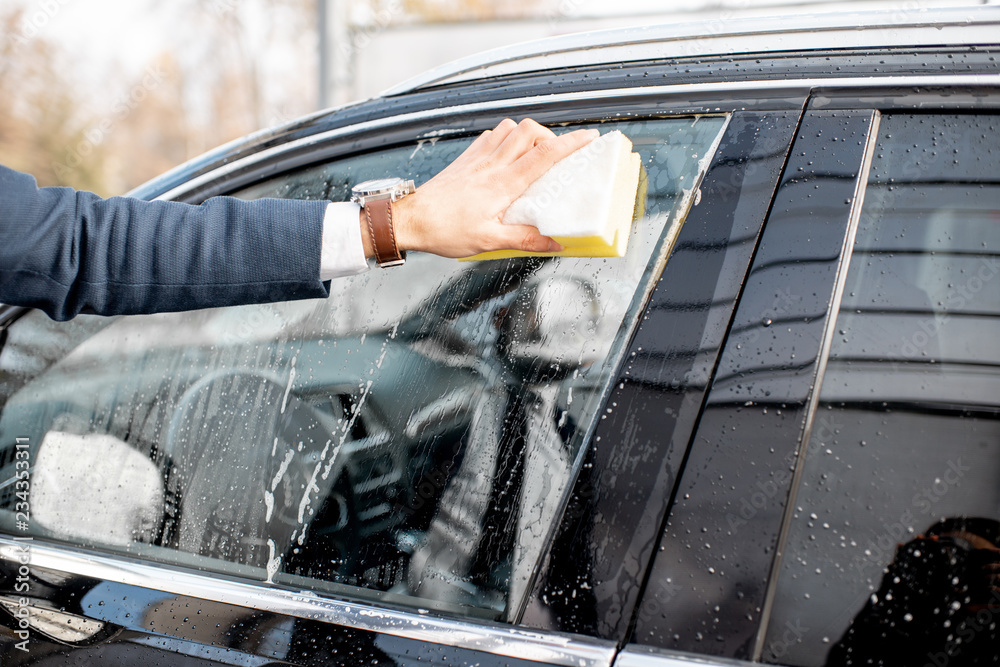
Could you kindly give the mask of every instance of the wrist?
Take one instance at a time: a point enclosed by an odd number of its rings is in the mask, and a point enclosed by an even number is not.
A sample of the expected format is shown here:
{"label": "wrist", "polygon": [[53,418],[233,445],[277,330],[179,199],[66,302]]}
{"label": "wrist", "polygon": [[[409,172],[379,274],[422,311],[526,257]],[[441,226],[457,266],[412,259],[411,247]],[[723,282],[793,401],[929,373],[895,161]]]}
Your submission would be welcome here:
{"label": "wrist", "polygon": [[414,192],[415,188],[412,180],[405,180],[398,178],[382,178],[369,180],[354,186],[352,190],[352,200],[362,206],[359,222],[362,230],[362,243],[365,249],[366,256],[372,256],[382,268],[405,264],[406,248],[400,244],[397,216],[399,200]]}
{"label": "wrist", "polygon": [[[414,217],[413,205],[414,194],[393,202],[393,222],[396,238],[397,247],[401,252],[423,249],[417,238],[416,227],[413,223]],[[376,255],[373,241],[363,205],[359,210],[359,223],[364,254],[367,259],[374,259]]]}
{"label": "wrist", "polygon": [[359,222],[361,233],[361,237],[364,254],[367,259],[374,259],[375,255],[373,240],[372,240],[367,222],[366,215],[364,207],[359,207]]}
{"label": "wrist", "polygon": [[424,249],[419,239],[418,230],[418,225],[414,224],[417,220],[415,206],[418,202],[419,194],[415,192],[393,203],[393,217],[397,243],[400,251],[419,250]]}

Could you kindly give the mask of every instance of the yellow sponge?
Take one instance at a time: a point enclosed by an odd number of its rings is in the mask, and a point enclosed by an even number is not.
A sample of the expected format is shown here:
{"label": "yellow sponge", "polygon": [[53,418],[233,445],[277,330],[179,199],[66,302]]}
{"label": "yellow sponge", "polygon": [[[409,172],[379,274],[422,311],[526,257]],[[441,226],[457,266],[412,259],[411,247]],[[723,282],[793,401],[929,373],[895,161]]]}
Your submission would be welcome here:
{"label": "yellow sponge", "polygon": [[507,250],[477,254],[462,261],[529,256],[621,257],[625,254],[634,213],[640,173],[640,157],[632,151],[632,143],[617,129],[601,136],[556,164],[534,183],[507,210],[502,221],[506,224],[528,224],[537,227],[542,234],[552,237],[564,247],[562,252],[542,253]]}

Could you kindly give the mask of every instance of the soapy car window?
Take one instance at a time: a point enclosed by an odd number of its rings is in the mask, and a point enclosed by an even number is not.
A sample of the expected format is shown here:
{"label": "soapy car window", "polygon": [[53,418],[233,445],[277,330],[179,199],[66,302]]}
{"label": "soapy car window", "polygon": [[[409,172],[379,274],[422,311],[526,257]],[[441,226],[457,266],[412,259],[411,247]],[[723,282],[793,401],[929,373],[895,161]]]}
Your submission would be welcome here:
{"label": "soapy car window", "polygon": [[[34,470],[32,533],[42,537],[279,584],[500,619],[520,605],[576,470],[579,451],[600,414],[604,395],[624,344],[690,206],[727,119],[716,117],[662,119],[613,124],[631,138],[644,166],[636,220],[624,259],[525,258],[467,263],[412,252],[405,266],[333,281],[330,299],[53,324],[34,312],[17,323],[0,358],[8,382],[0,428],[5,448],[18,435],[28,438]],[[425,181],[461,153],[469,139],[432,140],[312,167],[247,188],[236,196],[346,200],[352,183],[391,175]],[[14,450],[0,451],[0,507],[16,507]],[[13,530],[14,511],[0,512],[3,530]]]}

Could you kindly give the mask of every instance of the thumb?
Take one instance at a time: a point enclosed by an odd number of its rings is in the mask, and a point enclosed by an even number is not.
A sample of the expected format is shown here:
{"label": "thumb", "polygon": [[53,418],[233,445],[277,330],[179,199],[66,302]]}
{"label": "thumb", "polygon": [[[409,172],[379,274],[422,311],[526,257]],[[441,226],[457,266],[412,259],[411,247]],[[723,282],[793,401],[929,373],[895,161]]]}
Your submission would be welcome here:
{"label": "thumb", "polygon": [[535,226],[525,225],[500,225],[496,239],[499,244],[499,249],[509,249],[532,252],[557,252],[563,250],[562,246],[550,237],[542,235]]}

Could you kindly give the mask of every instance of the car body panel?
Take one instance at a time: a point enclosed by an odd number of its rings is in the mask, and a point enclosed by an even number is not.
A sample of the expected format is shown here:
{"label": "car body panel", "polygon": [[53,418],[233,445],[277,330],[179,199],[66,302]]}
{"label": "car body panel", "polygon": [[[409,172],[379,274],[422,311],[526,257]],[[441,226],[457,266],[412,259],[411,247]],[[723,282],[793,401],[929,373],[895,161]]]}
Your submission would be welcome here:
{"label": "car body panel", "polygon": [[699,57],[753,53],[770,54],[829,48],[845,49],[989,44],[995,41],[996,30],[1000,27],[1000,11],[995,8],[976,8],[976,26],[971,31],[969,9],[950,9],[878,11],[784,16],[779,22],[772,18],[721,18],[707,21],[613,29],[580,34],[571,34],[499,48],[450,63],[424,73],[386,91],[383,96],[392,96],[438,85],[452,84],[472,79],[486,79],[536,71],[667,58],[676,59],[694,55]]}
{"label": "car body panel", "polygon": [[[362,664],[366,657],[375,660],[382,654],[383,635],[437,647],[432,650],[442,662],[450,652],[464,662],[472,658],[487,664],[502,660],[504,664],[534,663],[588,666],[609,665],[615,650],[612,643],[580,637],[539,632],[506,625],[479,623],[471,627],[467,621],[444,618],[432,614],[372,607],[369,603],[331,598],[312,591],[271,589],[220,576],[210,578],[174,567],[118,557],[98,556],[66,548],[0,538],[0,556],[6,564],[17,563],[25,549],[30,551],[33,591],[50,593],[31,602],[41,608],[54,608],[112,626],[120,631],[175,638],[193,645],[218,646],[246,656],[220,660],[226,664],[252,664],[251,656],[272,660],[308,656],[307,664],[330,664],[325,660],[343,660],[345,664]],[[308,652],[309,645],[318,636],[334,635],[324,653]],[[417,651],[407,663],[395,655],[396,664],[425,664]],[[284,628],[276,637],[264,632],[263,628]],[[80,641],[79,646],[87,646],[92,642]],[[45,584],[57,580],[58,586]],[[406,649],[412,654],[415,644]]]}

